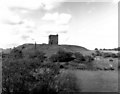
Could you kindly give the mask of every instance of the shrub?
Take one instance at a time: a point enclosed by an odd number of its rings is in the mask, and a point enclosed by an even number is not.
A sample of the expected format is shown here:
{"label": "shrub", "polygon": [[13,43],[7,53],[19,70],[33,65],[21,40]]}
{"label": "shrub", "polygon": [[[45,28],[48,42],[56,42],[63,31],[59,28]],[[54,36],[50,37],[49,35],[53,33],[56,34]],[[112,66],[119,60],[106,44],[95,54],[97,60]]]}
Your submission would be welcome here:
{"label": "shrub", "polygon": [[109,59],[110,62],[113,62],[113,59]]}
{"label": "shrub", "polygon": [[95,50],[98,50],[98,48],[95,48]]}
{"label": "shrub", "polygon": [[91,57],[96,57],[96,54],[94,53],[90,54],[93,56]]}
{"label": "shrub", "polygon": [[22,62],[21,61],[23,60],[7,60],[2,63],[4,63],[3,66],[3,77],[2,75],[3,83],[2,82],[3,87],[2,90],[3,94],[13,94],[17,93],[20,94],[24,93],[26,94],[27,90],[28,91],[26,86],[25,84],[25,80],[26,82],[28,77],[29,79],[30,75],[29,76],[30,69],[27,68],[28,66]]}
{"label": "shrub", "polygon": [[56,62],[68,62],[74,60],[73,55],[73,53],[71,52],[67,52],[63,50],[59,50],[56,54],[52,55],[49,59],[51,60],[49,61]]}
{"label": "shrub", "polygon": [[[41,57],[44,61],[44,58],[45,54],[41,52],[37,52],[31,51],[30,57],[28,58],[15,58],[17,59],[8,58],[3,61],[2,72],[3,76],[2,74],[2,93],[5,94],[41,94],[45,93],[48,94],[58,94],[60,91],[61,90],[65,92],[72,91],[78,91],[78,88],[75,83],[76,79],[74,76],[74,75],[69,74],[69,76],[65,76],[64,81],[61,80],[63,80],[64,79],[59,77],[61,77],[60,70],[59,66],[60,67],[59,63],[47,62],[46,60],[46,63],[41,63]],[[61,61],[68,61],[72,59],[73,59],[72,54],[71,52],[57,52],[59,53],[58,56],[59,57],[58,60]],[[42,69],[43,70],[42,74],[40,71],[37,71]],[[69,81],[67,80],[68,78],[69,80]],[[62,57],[65,56],[64,58]],[[60,83],[58,83],[59,81]]]}
{"label": "shrub", "polygon": [[74,61],[78,63],[83,63],[81,62],[85,61],[85,58],[84,57],[81,53],[77,52],[75,54],[74,52],[75,60]]}
{"label": "shrub", "polygon": [[58,60],[59,58],[58,54],[53,54],[49,59],[50,61],[55,62],[60,61]]}
{"label": "shrub", "polygon": [[28,57],[32,59],[39,59],[41,63],[42,62],[46,59],[45,53],[41,52],[43,51],[34,50],[32,51],[31,51],[28,53]]}
{"label": "shrub", "polygon": [[104,53],[103,56],[105,58],[111,57],[111,54],[109,53]]}
{"label": "shrub", "polygon": [[91,62],[95,59],[91,56],[87,55],[84,57],[86,62]]}
{"label": "shrub", "polygon": [[[59,73],[59,66],[57,64],[51,63],[42,64],[36,59],[28,59],[24,58],[26,59],[6,59],[3,63],[3,73],[2,80],[3,78],[2,84],[3,88],[2,89],[3,94],[35,94],[42,93],[42,94],[46,92],[48,94],[50,94],[50,92],[56,92],[55,88],[53,87],[55,86],[54,82],[56,79],[56,77]],[[35,70],[40,68],[42,68],[44,69],[44,73],[42,74]],[[38,90],[37,93],[33,93],[37,90],[36,89]],[[40,64],[42,65],[37,65]]]}
{"label": "shrub", "polygon": [[[75,81],[77,80],[73,74],[68,73],[67,75],[61,76],[60,72],[59,63],[54,63],[50,62],[46,63],[41,63],[36,59],[29,59],[26,58],[22,59],[7,59],[3,62],[3,66],[2,87],[3,85],[2,92],[4,94],[45,94],[60,94],[70,92],[78,91],[79,90],[77,85]],[[40,69],[44,70],[43,71],[43,73],[36,71]],[[61,92],[62,89],[62,93]]]}
{"label": "shrub", "polygon": [[22,58],[23,56],[23,55],[22,51],[16,48],[15,48],[10,52],[9,57],[10,57],[14,59]]}
{"label": "shrub", "polygon": [[67,52],[63,50],[59,50],[57,54],[58,54],[58,61],[61,62],[68,62],[73,60],[75,58],[72,57],[73,53],[71,52]]}
{"label": "shrub", "polygon": [[120,52],[117,53],[118,59],[120,59]]}
{"label": "shrub", "polygon": [[102,53],[98,50],[96,50],[96,56],[102,56]]}
{"label": "shrub", "polygon": [[63,73],[62,76],[61,74],[58,80],[56,81],[56,85],[57,85],[56,89],[58,93],[59,94],[63,94],[72,93],[74,93],[72,92],[77,93],[81,91],[77,83],[77,79],[75,75],[76,74],[74,74],[70,72],[66,73]]}
{"label": "shrub", "polygon": [[83,63],[92,62],[94,60],[93,56],[89,56],[89,55],[84,56],[80,53],[76,52],[78,53],[74,53],[75,57],[75,60],[74,61],[78,63]]}
{"label": "shrub", "polygon": [[114,58],[118,58],[118,55],[113,53],[112,55],[111,53],[111,57]]}
{"label": "shrub", "polygon": [[33,85],[31,91],[32,93],[30,94],[57,94],[55,87],[56,86],[55,82],[57,79],[59,72],[59,66],[56,64],[52,63],[48,63],[41,66],[42,70],[43,68],[43,73],[42,74],[40,73],[36,73],[35,78],[36,76],[36,80],[38,80],[34,86],[33,88]]}

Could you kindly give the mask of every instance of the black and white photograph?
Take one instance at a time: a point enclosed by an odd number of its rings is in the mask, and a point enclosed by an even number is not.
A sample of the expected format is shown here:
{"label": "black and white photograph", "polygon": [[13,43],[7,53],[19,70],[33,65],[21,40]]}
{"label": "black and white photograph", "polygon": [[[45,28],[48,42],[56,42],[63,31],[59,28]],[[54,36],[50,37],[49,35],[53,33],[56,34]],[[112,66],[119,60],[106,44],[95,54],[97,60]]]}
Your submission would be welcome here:
{"label": "black and white photograph", "polygon": [[118,20],[120,12],[119,8],[120,6],[120,0],[0,0],[0,93],[3,94],[87,94],[100,93],[105,94],[116,93],[120,92],[119,84],[120,64],[120,44],[118,30]]}

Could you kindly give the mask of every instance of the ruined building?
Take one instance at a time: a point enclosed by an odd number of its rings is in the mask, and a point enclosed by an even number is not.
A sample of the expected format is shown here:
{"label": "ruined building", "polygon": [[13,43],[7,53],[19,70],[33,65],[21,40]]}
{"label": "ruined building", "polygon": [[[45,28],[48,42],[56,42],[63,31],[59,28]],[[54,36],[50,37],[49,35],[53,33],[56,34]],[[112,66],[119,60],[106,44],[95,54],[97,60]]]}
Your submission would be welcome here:
{"label": "ruined building", "polygon": [[58,34],[56,35],[49,35],[49,44],[52,45],[58,45]]}

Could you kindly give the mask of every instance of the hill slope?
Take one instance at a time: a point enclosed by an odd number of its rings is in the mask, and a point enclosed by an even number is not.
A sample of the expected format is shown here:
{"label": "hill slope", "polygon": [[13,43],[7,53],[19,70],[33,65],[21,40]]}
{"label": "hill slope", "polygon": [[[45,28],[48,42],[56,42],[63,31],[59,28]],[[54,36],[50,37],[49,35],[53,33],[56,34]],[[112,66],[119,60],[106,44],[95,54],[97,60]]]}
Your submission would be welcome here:
{"label": "hill slope", "polygon": [[[71,45],[55,45],[41,44],[36,44],[36,49],[40,51],[44,51],[42,52],[46,53],[47,56],[51,56],[51,55],[56,53],[59,49],[62,49],[69,52],[79,52],[83,54],[84,55],[88,55],[92,53],[92,51],[87,49],[87,48],[81,46]],[[35,49],[35,45],[33,44],[25,44],[15,47],[16,48],[22,50],[22,51],[24,54],[30,51],[36,50]],[[5,49],[2,51],[6,53],[7,52],[9,53],[12,49],[11,49],[8,51],[5,51],[8,50],[7,48],[6,50]]]}
{"label": "hill slope", "polygon": [[[64,49],[65,51],[74,52],[80,52],[84,54],[88,53],[86,54],[90,53],[90,50],[87,49],[83,47],[74,45],[55,45],[41,44],[37,44],[36,47],[37,50],[42,51],[45,53],[46,53],[47,56],[51,56],[49,55],[54,54],[60,49]],[[34,50],[35,50],[35,45],[33,44],[24,44],[17,47],[17,48],[22,50],[24,54],[25,53],[29,51]]]}

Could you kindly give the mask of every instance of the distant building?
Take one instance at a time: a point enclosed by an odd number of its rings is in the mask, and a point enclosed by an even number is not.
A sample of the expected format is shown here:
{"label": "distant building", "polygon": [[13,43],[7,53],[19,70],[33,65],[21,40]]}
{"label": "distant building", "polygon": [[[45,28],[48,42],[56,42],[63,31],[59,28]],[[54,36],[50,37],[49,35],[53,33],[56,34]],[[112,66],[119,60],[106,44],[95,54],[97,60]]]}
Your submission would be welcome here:
{"label": "distant building", "polygon": [[52,45],[58,45],[58,34],[56,35],[49,35],[49,44]]}

